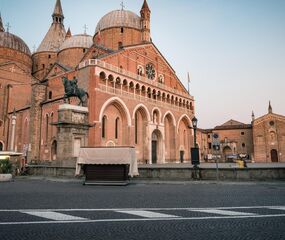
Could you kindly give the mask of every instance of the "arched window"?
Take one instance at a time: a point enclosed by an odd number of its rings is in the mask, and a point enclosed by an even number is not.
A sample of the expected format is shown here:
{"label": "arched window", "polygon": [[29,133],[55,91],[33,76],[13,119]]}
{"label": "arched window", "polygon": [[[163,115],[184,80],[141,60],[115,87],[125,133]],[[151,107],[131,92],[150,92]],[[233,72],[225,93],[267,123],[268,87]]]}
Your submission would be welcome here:
{"label": "arched window", "polygon": [[107,117],[104,115],[102,119],[102,138],[105,138],[106,136],[106,125]]}
{"label": "arched window", "polygon": [[45,135],[46,139],[45,137],[46,143],[46,145],[48,141],[49,129],[49,117],[47,113],[46,115],[45,123],[46,127],[45,125],[45,129],[46,137]]}
{"label": "arched window", "polygon": [[0,143],[0,151],[3,151],[4,149],[4,145],[1,141]]}
{"label": "arched window", "polygon": [[[54,127],[52,124],[51,126],[50,130],[51,128],[50,133],[50,134],[52,138],[54,133],[53,128]],[[54,120],[54,116],[52,112],[50,118],[50,123],[53,123]]]}
{"label": "arched window", "polygon": [[119,125],[119,117],[117,117],[115,121],[115,139],[118,139]]}

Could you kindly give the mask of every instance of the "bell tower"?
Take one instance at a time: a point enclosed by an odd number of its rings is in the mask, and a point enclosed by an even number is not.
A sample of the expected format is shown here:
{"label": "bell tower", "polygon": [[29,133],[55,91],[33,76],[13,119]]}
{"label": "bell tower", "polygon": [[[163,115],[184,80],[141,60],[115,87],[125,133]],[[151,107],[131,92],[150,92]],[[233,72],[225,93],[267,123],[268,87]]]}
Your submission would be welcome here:
{"label": "bell tower", "polygon": [[140,12],[141,16],[141,20],[142,34],[142,41],[145,42],[149,42],[151,41],[150,32],[150,16],[151,12],[148,5],[146,0],[144,0],[144,2]]}
{"label": "bell tower", "polygon": [[57,0],[54,10],[53,15],[52,13],[53,23],[55,23],[63,24],[64,17],[62,9],[60,0]]}

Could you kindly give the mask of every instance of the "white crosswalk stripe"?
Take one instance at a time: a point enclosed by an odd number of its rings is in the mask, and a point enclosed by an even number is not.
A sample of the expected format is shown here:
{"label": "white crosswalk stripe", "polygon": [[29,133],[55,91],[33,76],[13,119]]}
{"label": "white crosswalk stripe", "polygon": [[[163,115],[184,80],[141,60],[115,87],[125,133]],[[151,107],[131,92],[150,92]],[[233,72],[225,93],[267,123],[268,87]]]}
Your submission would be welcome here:
{"label": "white crosswalk stripe", "polygon": [[20,211],[23,213],[31,215],[48,219],[52,220],[61,221],[67,221],[88,220],[85,218],[79,217],[65,214],[49,211]]}
{"label": "white crosswalk stripe", "polygon": [[135,211],[131,211],[125,210],[127,211],[116,211],[116,212],[129,214],[143,217],[148,218],[176,218],[180,216],[178,216],[167,214],[160,213],[149,211],[140,211],[142,210],[138,211],[137,210]]}
{"label": "white crosswalk stripe", "polygon": [[255,215],[257,214],[244,212],[231,211],[227,210],[211,209],[199,209],[197,210],[191,210],[191,211],[207,213],[211,213],[216,214],[230,216],[246,216]]}
{"label": "white crosswalk stripe", "polygon": [[284,210],[285,212],[285,206],[281,207],[283,206],[277,207],[279,206],[275,207],[271,207],[268,209],[279,210]]}

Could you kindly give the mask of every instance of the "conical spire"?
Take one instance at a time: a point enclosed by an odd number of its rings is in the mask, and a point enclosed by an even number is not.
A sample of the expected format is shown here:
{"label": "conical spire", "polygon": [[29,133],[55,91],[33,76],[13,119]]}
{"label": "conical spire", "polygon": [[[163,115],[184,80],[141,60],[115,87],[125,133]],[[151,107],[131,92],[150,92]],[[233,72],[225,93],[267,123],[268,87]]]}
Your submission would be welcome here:
{"label": "conical spire", "polygon": [[144,10],[146,10],[150,12],[150,10],[146,0],[144,0],[144,1],[141,11]]}
{"label": "conical spire", "polygon": [[65,37],[65,39],[70,38],[72,35],[70,28],[71,27],[69,27]]}
{"label": "conical spire", "polygon": [[46,51],[52,52],[56,52],[65,39],[66,33],[63,23],[64,16],[63,15],[61,4],[60,0],[57,0],[56,3],[53,14],[52,13],[53,22],[44,38],[39,46],[37,50],[37,52],[48,52]]}
{"label": "conical spire", "polygon": [[2,20],[1,13],[0,14],[0,32],[5,32],[5,29],[4,29]]}
{"label": "conical spire", "polygon": [[62,9],[61,2],[60,0],[57,0],[56,3],[53,14],[52,13],[53,23],[58,23],[63,24],[63,21],[64,17]]}
{"label": "conical spire", "polygon": [[56,3],[54,10],[53,15],[63,16],[63,13],[61,5],[61,1],[59,0],[57,0]]}
{"label": "conical spire", "polygon": [[272,109],[271,102],[269,100],[268,113],[272,113]]}

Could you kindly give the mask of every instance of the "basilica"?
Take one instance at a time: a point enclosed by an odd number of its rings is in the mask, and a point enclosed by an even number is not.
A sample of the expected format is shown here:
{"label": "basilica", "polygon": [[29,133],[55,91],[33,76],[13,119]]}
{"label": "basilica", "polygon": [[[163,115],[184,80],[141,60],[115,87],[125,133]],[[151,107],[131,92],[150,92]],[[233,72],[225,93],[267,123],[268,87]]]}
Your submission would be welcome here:
{"label": "basilica", "polygon": [[[194,99],[187,91],[176,75],[175,71],[153,42],[151,38],[151,11],[146,0],[143,1],[139,14],[123,9],[112,11],[103,16],[97,24],[94,35],[80,34],[73,35],[71,29],[66,29],[64,25],[64,15],[61,0],[56,0],[55,6],[51,20],[51,25],[38,48],[32,55],[30,50],[22,39],[4,29],[2,19],[0,23],[0,74],[1,78],[0,95],[0,127],[1,133],[0,137],[1,149],[21,152],[28,162],[39,163],[56,163],[59,150],[60,133],[58,111],[63,102],[64,89],[62,82],[63,77],[70,80],[75,76],[78,80],[78,86],[88,92],[88,133],[86,137],[79,131],[73,132],[68,143],[76,149],[81,146],[135,146],[138,163],[150,164],[155,163],[185,162],[190,161],[190,149],[193,144],[193,130],[191,120],[194,116]],[[75,97],[70,104],[78,105],[78,101]],[[79,151],[75,150],[73,154],[75,158]]]}
{"label": "basilica", "polygon": [[[64,166],[59,158],[63,155],[76,159],[79,147],[127,146],[134,147],[138,164],[152,164],[191,162],[190,150],[194,145],[194,133],[192,123],[195,114],[194,97],[190,95],[176,75],[175,71],[151,39],[151,10],[146,0],[143,1],[139,14],[123,9],[111,11],[102,17],[96,26],[94,35],[80,34],[73,34],[70,28],[66,29],[64,25],[64,15],[61,0],[56,0],[54,10],[51,16],[51,25],[36,51],[32,53],[24,41],[3,27],[3,22],[0,15],[0,151],[13,151],[21,153],[27,163],[40,163]],[[258,118],[253,115],[251,124],[245,124],[232,119],[225,123],[212,129],[197,129],[197,144],[200,150],[200,159],[207,162],[212,154],[219,154],[221,161],[227,161],[239,154],[257,162],[285,162],[285,117],[274,113],[269,103],[268,114]],[[62,79],[72,80],[74,78],[78,79],[78,87],[84,90],[88,95],[86,120],[80,124],[62,122],[60,114],[64,104],[64,88]],[[213,136],[219,136],[219,150],[212,149],[215,144]],[[71,98],[71,105],[76,106],[79,102],[77,98]],[[80,111],[71,120],[80,122]]]}

